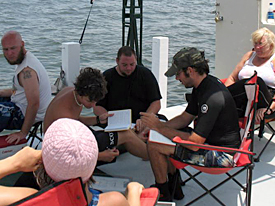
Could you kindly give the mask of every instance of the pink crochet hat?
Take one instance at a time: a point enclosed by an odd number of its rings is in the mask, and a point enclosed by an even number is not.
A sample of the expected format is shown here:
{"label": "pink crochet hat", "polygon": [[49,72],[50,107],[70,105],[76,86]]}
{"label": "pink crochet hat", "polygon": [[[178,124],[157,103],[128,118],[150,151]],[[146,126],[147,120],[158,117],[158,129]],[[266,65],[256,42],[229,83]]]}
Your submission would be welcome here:
{"label": "pink crochet hat", "polygon": [[89,128],[80,122],[72,119],[63,118],[57,120],[50,125],[45,134],[42,146],[42,157],[44,166],[47,173],[55,182],[81,177],[84,183],[88,181],[92,174],[96,165],[98,156],[98,146],[95,138],[93,134]]}

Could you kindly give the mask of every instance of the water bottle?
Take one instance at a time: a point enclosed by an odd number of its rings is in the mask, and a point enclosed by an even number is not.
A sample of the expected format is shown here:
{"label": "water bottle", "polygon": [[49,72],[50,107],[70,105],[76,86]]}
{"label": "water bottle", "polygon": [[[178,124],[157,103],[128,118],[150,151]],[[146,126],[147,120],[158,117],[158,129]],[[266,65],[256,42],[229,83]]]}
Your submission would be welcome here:
{"label": "water bottle", "polygon": [[273,3],[269,3],[269,6],[267,16],[267,23],[274,23],[274,18],[273,7]]}

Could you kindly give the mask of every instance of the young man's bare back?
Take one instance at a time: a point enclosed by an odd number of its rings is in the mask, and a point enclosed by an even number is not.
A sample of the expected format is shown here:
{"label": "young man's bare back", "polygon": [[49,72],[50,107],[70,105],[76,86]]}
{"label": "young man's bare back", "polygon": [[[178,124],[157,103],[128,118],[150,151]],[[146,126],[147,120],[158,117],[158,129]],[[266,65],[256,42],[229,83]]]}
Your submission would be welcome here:
{"label": "young man's bare back", "polygon": [[52,100],[47,109],[44,121],[44,133],[45,133],[48,127],[56,120],[60,118],[69,118],[77,120],[79,120],[79,117],[83,107],[79,107],[76,103],[73,95],[74,87],[66,87],[56,95],[56,97]]}

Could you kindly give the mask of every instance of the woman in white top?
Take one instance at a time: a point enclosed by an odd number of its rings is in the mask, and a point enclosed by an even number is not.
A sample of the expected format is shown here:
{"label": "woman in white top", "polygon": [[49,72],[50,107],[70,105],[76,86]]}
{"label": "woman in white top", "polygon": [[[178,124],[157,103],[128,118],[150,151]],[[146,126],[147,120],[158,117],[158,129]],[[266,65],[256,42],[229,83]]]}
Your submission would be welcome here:
{"label": "woman in white top", "polygon": [[[243,85],[246,79],[250,77],[254,74],[254,71],[257,71],[259,88],[259,98],[258,109],[256,115],[256,121],[260,121],[263,117],[269,103],[274,95],[275,91],[275,72],[274,68],[275,58],[275,36],[273,32],[266,28],[261,28],[252,33],[252,39],[254,47],[253,50],[246,53],[226,81],[225,84],[231,92],[233,96],[237,96],[242,91]],[[273,103],[270,108],[270,111],[267,111],[268,114],[272,113],[275,109],[275,103]],[[238,109],[238,102],[236,102],[237,106]],[[244,104],[244,102],[241,103]]]}

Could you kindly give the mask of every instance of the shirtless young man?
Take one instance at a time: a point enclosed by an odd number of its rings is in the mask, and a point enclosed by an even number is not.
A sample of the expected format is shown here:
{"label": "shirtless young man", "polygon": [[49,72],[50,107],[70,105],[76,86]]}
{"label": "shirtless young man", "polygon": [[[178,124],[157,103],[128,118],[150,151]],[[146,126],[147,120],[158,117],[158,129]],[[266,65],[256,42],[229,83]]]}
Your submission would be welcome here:
{"label": "shirtless young man", "polygon": [[[56,120],[60,118],[69,118],[81,121],[83,123],[88,126],[94,125],[98,123],[106,123],[109,115],[106,113],[102,114],[98,117],[88,117],[80,116],[83,106],[87,108],[91,108],[95,106],[96,102],[103,98],[107,91],[106,86],[106,82],[102,74],[99,70],[88,67],[81,70],[79,75],[76,80],[74,87],[67,87],[60,91],[51,102],[46,112],[44,120],[44,132],[46,132],[47,128]],[[98,143],[99,151],[98,161],[110,162],[115,159],[115,157],[119,155],[119,151],[114,147],[118,145],[124,145],[128,152],[136,156],[144,159],[148,159],[146,144],[139,138],[136,135],[132,130],[130,130],[119,132],[101,132],[93,131]]]}

